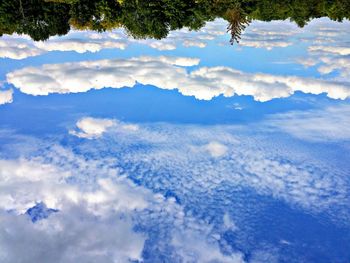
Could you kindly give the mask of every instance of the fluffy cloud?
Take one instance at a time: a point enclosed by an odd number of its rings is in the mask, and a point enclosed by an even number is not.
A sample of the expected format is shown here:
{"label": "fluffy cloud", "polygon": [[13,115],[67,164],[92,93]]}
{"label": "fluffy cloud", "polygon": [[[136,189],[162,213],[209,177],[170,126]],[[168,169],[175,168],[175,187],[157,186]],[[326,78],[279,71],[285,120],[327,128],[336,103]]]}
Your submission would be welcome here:
{"label": "fluffy cloud", "polygon": [[[71,185],[65,181],[73,175],[74,170],[65,170],[51,164],[46,164],[37,160],[0,160],[0,215],[1,229],[0,245],[3,249],[0,253],[1,262],[75,262],[116,261],[125,262],[129,259],[136,260],[140,259],[146,237],[142,234],[134,232],[132,221],[126,217],[133,211],[145,209],[148,205],[147,199],[152,197],[151,193],[134,185],[123,177],[116,180],[106,179],[99,179],[93,190],[82,189],[77,185]],[[25,216],[15,214],[22,214],[29,208],[39,202],[44,202],[48,207],[58,209],[58,213],[49,216],[49,218],[34,224]],[[6,211],[13,211],[10,215]],[[84,164],[87,169],[90,165]]]}
{"label": "fluffy cloud", "polygon": [[43,51],[33,46],[30,40],[25,37],[22,38],[17,35],[11,36],[12,37],[8,36],[5,35],[0,38],[0,58],[21,59],[23,59],[31,56],[35,56],[39,55],[43,53]]}
{"label": "fluffy cloud", "polygon": [[139,129],[138,125],[134,124],[128,124],[120,122],[116,120],[110,119],[102,119],[87,117],[81,119],[75,124],[79,131],[71,130],[68,132],[72,135],[82,138],[92,139],[101,137],[107,130],[113,127],[115,131],[116,130],[127,132],[134,132]]}
{"label": "fluffy cloud", "polygon": [[132,87],[137,83],[155,86],[162,89],[176,89],[185,96],[193,96],[198,99],[209,100],[217,96],[252,95],[256,101],[266,101],[276,98],[288,97],[296,91],[301,91],[305,93],[318,94],[325,93],[332,99],[347,99],[350,94],[350,84],[346,82],[329,81],[293,76],[276,75],[257,73],[247,73],[226,67],[203,67],[190,72],[182,67],[197,65],[200,60],[191,58],[164,57],[143,57],[127,59],[89,61],[58,64],[49,64],[38,67],[27,67],[7,74],[7,81],[17,87],[24,93],[34,95],[47,95],[51,93],[68,93],[85,92],[92,89],[101,89],[105,87],[119,88],[126,87]]}
{"label": "fluffy cloud", "polygon": [[0,90],[0,105],[8,103],[11,103],[13,100],[13,90]]}
{"label": "fluffy cloud", "polygon": [[107,39],[94,39],[89,37],[91,33],[87,32],[79,33],[73,32],[66,36],[50,38],[50,40],[43,42],[35,42],[24,36],[20,36],[16,35],[12,36],[3,36],[0,40],[0,58],[7,58],[19,60],[34,56],[37,56],[52,51],[74,51],[79,53],[92,52],[96,52],[105,49],[110,49],[114,48],[119,49],[125,49],[127,45],[125,40],[117,40],[110,37]]}
{"label": "fluffy cloud", "polygon": [[97,138],[101,136],[107,129],[115,125],[116,125],[115,121],[107,119],[100,119],[85,117],[87,118],[83,118],[77,122],[76,126],[80,131],[71,130],[70,133],[71,134],[81,138],[89,138],[87,139]]}
{"label": "fluffy cloud", "polygon": [[38,42],[34,44],[37,48],[47,52],[52,51],[74,51],[78,53],[93,52],[97,52],[103,49],[125,49],[127,45],[124,41],[115,40],[111,39],[103,40],[98,40],[88,39],[88,42],[85,38],[79,39],[65,39],[67,38],[59,39],[55,38],[46,42]]}
{"label": "fluffy cloud", "polygon": [[94,262],[129,262],[129,260],[141,260],[141,255],[145,241],[145,237],[141,234],[134,232],[130,220],[122,219],[118,216],[102,218],[97,217],[86,211],[82,205],[78,206],[72,206],[65,210],[50,216],[49,218],[34,224],[24,216],[17,216],[9,214],[5,212],[0,212],[0,220],[1,224],[0,233],[0,245],[2,249],[0,252],[0,258],[3,263],[21,262],[31,263],[40,262],[47,263],[51,262],[55,263]]}

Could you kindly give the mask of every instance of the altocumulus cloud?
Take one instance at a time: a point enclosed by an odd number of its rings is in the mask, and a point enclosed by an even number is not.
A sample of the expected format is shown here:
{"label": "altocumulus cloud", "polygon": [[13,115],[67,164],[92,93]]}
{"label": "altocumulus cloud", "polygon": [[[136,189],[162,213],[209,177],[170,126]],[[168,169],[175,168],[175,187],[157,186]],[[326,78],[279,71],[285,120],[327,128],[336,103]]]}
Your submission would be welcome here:
{"label": "altocumulus cloud", "polygon": [[[196,222],[193,218],[186,216],[181,206],[176,203],[173,198],[166,199],[160,194],[155,194],[141,186],[137,186],[124,176],[120,175],[113,162],[100,158],[96,160],[88,160],[61,146],[53,145],[37,156],[15,159],[0,159],[0,247],[5,249],[0,250],[0,260],[5,263],[20,262],[32,263],[39,262],[69,263],[78,262],[129,262],[129,260],[142,260],[142,254],[149,232],[135,232],[135,226],[140,225],[144,228],[151,227],[156,224],[160,232],[158,241],[154,240],[149,242],[161,242],[156,246],[161,250],[164,242],[168,242],[174,251],[173,257],[205,262],[243,262],[242,255],[237,252],[226,255],[222,254],[215,238],[210,241],[203,237],[211,234],[211,228],[204,223]],[[46,218],[33,223],[25,213],[28,209],[41,202],[45,203],[50,208],[54,208],[59,211]],[[185,237],[193,237],[185,243],[174,242],[178,238],[182,241]]]}
{"label": "altocumulus cloud", "polygon": [[222,95],[229,97],[235,95],[251,95],[255,100],[263,102],[276,98],[288,97],[297,91],[314,94],[326,93],[328,97],[335,99],[347,99],[350,95],[350,82],[339,82],[293,76],[276,75],[257,73],[248,73],[226,67],[201,67],[189,72],[186,67],[199,65],[199,59],[182,57],[160,57],[141,57],[126,59],[90,61],[56,64],[49,64],[38,67],[28,67],[8,73],[7,78],[8,83],[12,84],[24,93],[34,95],[47,95],[51,93],[70,93],[85,92],[92,89],[132,87],[137,83],[155,86],[162,89],[175,89],[185,96],[193,96],[198,99],[209,100],[217,96]]}

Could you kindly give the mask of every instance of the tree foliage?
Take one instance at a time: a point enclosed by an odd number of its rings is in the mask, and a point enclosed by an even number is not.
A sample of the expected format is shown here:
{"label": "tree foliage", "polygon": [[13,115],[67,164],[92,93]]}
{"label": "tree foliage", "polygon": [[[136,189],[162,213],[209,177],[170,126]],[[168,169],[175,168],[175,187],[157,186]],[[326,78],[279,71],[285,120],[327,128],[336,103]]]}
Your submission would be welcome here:
{"label": "tree foliage", "polygon": [[187,27],[193,30],[199,29],[207,22],[219,17],[228,20],[228,31],[232,34],[231,43],[238,42],[242,32],[252,19],[267,21],[282,19],[290,19],[302,27],[312,19],[326,16],[337,21],[341,21],[345,18],[350,19],[350,0],[344,0],[219,0],[84,0],[1,0],[0,5],[0,35],[17,33],[22,34],[27,34],[35,40],[45,40],[52,36],[65,34],[72,28],[83,30],[87,29],[99,31],[110,30],[119,27],[124,27],[130,35],[136,38],[153,38],[160,39],[166,37],[169,31]]}

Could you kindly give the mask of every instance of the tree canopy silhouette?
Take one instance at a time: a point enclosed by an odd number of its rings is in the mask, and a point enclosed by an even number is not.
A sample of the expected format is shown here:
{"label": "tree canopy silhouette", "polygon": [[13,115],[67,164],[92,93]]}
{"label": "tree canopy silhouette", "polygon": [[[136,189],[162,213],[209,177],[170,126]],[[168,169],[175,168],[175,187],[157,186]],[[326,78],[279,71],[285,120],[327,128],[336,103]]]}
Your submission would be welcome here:
{"label": "tree canopy silhouette", "polygon": [[242,33],[251,20],[270,21],[280,19],[290,19],[303,28],[312,18],[327,17],[340,22],[345,18],[350,20],[350,0],[344,0],[212,0],[93,0],[2,0],[0,4],[0,35],[17,33],[29,35],[33,40],[45,40],[54,35],[64,35],[72,28],[80,30],[88,29],[98,31],[104,31],[122,27],[132,36],[136,38],[153,38],[160,39],[166,37],[170,31],[186,27],[193,30],[199,29],[207,22],[219,17],[228,21],[228,30],[231,35],[231,43],[238,42]]}

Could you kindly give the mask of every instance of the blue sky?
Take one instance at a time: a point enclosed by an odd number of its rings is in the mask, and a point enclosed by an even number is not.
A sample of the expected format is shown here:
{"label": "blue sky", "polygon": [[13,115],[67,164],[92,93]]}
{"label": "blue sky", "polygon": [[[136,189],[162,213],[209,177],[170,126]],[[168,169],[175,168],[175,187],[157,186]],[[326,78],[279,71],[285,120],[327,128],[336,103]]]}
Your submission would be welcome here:
{"label": "blue sky", "polygon": [[0,41],[0,246],[6,249],[0,252],[1,262],[37,262],[45,258],[46,262],[333,262],[345,262],[350,256],[350,191],[350,103],[350,51],[348,47],[349,22],[337,23],[324,18],[314,20],[302,29],[288,21],[260,22],[254,21],[243,34],[241,43],[230,46],[225,21],[216,20],[197,32],[189,32],[185,29],[173,32],[164,40],[135,40],[127,38],[121,29],[101,34],[88,31],[73,31],[64,37],[54,37],[44,43],[32,41],[26,36],[3,36]]}

